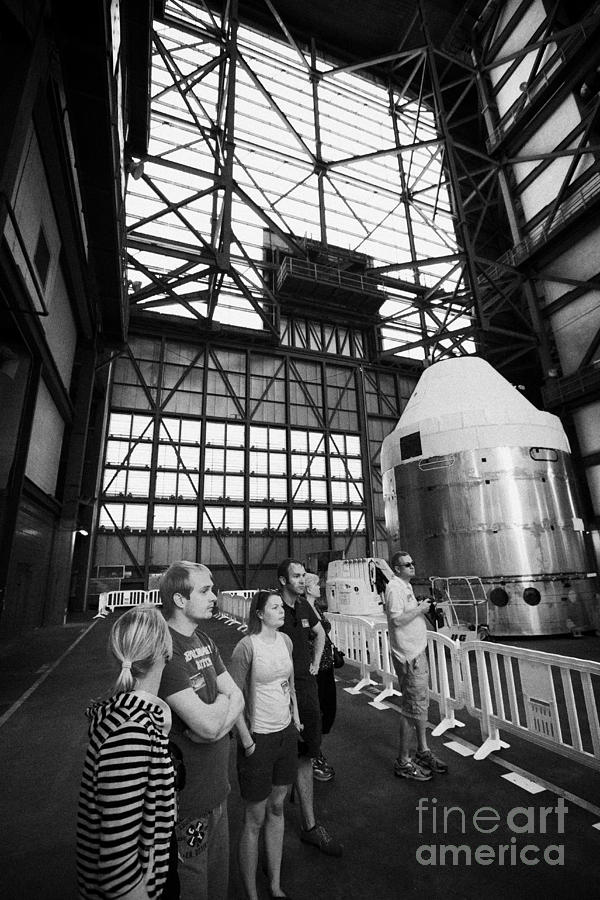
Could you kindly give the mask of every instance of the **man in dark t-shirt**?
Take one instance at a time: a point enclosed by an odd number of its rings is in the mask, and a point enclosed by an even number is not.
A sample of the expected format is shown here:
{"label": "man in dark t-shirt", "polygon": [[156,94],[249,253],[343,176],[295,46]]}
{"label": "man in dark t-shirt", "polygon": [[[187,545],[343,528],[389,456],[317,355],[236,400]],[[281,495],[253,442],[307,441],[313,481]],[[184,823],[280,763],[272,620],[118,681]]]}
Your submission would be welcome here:
{"label": "man in dark t-shirt", "polygon": [[229,753],[229,732],[244,706],[242,694],[225,668],[217,648],[211,638],[196,628],[200,622],[211,617],[215,598],[210,570],[201,564],[182,561],[172,564],[161,579],[160,590],[164,614],[169,625],[173,641],[173,655],[163,671],[159,694],[170,706],[173,714],[171,738],[182,751],[187,779],[178,799],[178,818],[175,829],[179,861],[180,900],[226,900],[228,891],[229,853],[229,834],[227,812]]}
{"label": "man in dark t-shirt", "polygon": [[[284,604],[284,623],[279,630],[291,637],[293,648],[294,677],[299,715],[303,729],[298,751],[299,757],[298,773],[295,787],[299,797],[304,827],[301,832],[301,840],[317,847],[327,855],[342,856],[342,846],[333,839],[325,827],[316,821],[314,811],[312,758],[319,755],[321,740],[321,722],[316,677],[325,641],[325,633],[317,616],[305,597],[305,567],[300,561],[286,558],[280,565],[277,572]],[[314,642],[311,649],[310,635],[314,635]]]}

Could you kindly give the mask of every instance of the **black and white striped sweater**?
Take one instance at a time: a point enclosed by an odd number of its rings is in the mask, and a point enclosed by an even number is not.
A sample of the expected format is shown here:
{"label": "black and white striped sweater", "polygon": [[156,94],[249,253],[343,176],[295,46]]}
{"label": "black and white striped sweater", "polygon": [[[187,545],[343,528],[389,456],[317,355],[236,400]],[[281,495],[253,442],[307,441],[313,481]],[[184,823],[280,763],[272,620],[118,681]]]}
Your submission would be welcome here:
{"label": "black and white striped sweater", "polygon": [[159,699],[145,693],[126,692],[88,707],[90,741],[84,763],[80,792],[77,828],[77,863],[79,896],[83,898],[117,898],[128,892],[143,880],[150,898],[160,898],[168,869],[169,843],[175,819],[174,773],[168,749],[169,713]]}

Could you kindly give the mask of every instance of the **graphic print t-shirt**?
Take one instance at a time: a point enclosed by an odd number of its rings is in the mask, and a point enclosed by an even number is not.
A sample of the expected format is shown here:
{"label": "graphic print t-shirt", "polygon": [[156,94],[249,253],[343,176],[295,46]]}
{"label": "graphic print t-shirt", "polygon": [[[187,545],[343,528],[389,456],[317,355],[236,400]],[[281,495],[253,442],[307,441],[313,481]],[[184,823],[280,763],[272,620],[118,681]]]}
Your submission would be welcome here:
{"label": "graphic print t-shirt", "polygon": [[[211,810],[225,799],[230,790],[228,777],[229,739],[228,734],[216,742],[200,744],[190,740],[184,735],[187,726],[174,710],[171,737],[181,749],[186,767],[186,785],[179,799],[179,817],[186,815],[198,815]],[[226,670],[214,641],[207,635],[197,630],[189,637],[170,629],[173,642],[173,655],[163,671],[159,694],[163,699],[191,687],[203,702],[209,704],[214,702],[218,694],[217,677]]]}

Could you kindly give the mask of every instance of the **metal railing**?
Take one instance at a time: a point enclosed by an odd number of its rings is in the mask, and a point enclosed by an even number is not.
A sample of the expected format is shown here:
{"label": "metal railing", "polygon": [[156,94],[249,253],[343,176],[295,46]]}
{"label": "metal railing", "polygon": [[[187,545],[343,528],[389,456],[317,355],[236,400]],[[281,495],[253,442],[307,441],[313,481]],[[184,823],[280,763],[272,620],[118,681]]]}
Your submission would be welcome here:
{"label": "metal railing", "polygon": [[493,290],[493,282],[504,276],[510,277],[515,275],[511,270],[538,248],[547,243],[555,233],[567,225],[574,216],[591,205],[600,195],[600,172],[596,172],[580,188],[564,200],[549,222],[549,216],[532,229],[530,233],[501,256],[497,261],[486,268],[484,273],[479,276],[479,282],[484,290]]}
{"label": "metal railing", "polygon": [[287,257],[280,266],[277,277],[277,290],[281,291],[286,279],[290,276],[295,276],[303,280],[351,291],[357,293],[364,293],[377,296],[384,300],[385,294],[376,279],[371,276],[348,272],[341,268],[314,263],[304,260]]}
{"label": "metal railing", "polygon": [[514,266],[529,255],[535,249],[548,241],[553,232],[566,225],[574,215],[586,208],[594,202],[600,193],[600,173],[596,172],[591,178],[576,191],[564,200],[561,204],[548,225],[548,218],[541,222],[521,241],[503,255],[501,261]]}
{"label": "metal railing", "polygon": [[594,362],[588,367],[557,379],[547,380],[542,389],[542,396],[547,407],[589,395],[590,391],[600,389],[600,364]]}
{"label": "metal railing", "polygon": [[557,51],[548,62],[545,68],[519,97],[500,119],[496,127],[488,136],[486,140],[486,147],[488,152],[492,152],[512,126],[517,122],[521,115],[531,104],[534,98],[549,84],[552,77],[565,61],[564,52]]}

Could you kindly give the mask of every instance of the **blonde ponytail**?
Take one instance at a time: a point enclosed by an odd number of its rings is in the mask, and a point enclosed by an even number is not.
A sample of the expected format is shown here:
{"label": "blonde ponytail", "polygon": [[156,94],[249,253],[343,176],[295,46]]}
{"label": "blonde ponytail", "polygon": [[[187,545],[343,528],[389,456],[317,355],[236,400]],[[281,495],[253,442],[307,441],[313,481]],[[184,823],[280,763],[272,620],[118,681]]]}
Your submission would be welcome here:
{"label": "blonde ponytail", "polygon": [[157,659],[169,659],[172,653],[172,639],[164,617],[156,607],[148,605],[141,605],[124,613],[112,627],[109,640],[109,649],[121,668],[114,686],[114,694],[133,690],[139,677],[145,675]]}

